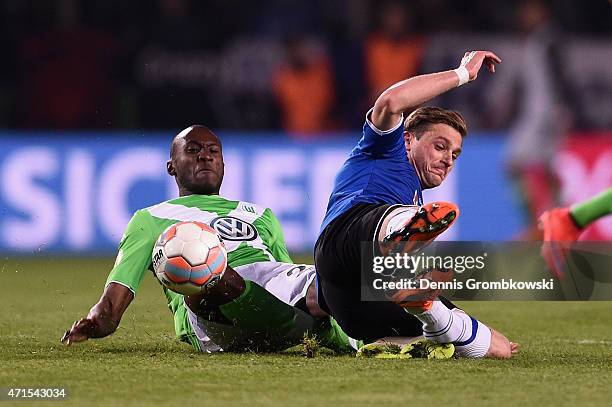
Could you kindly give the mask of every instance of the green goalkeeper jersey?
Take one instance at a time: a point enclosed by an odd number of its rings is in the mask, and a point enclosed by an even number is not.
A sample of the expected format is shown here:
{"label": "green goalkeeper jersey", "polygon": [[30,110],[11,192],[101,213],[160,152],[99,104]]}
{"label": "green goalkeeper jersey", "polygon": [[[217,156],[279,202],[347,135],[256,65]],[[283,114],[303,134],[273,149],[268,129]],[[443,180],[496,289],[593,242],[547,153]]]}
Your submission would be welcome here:
{"label": "green goalkeeper jersey", "polygon": [[[126,286],[135,294],[138,290],[146,273],[151,269],[151,254],[156,241],[161,233],[169,226],[180,221],[198,221],[211,225],[219,234],[223,240],[228,254],[228,265],[233,268],[257,262],[273,261],[291,263],[279,222],[270,209],[246,202],[228,200],[216,195],[190,195],[163,202],[153,206],[139,210],[132,217],[120,242],[118,255],[114,266],[107,280],[106,285],[113,282]],[[185,340],[193,333],[188,322],[182,296],[163,287],[169,308],[174,314],[176,335]]]}

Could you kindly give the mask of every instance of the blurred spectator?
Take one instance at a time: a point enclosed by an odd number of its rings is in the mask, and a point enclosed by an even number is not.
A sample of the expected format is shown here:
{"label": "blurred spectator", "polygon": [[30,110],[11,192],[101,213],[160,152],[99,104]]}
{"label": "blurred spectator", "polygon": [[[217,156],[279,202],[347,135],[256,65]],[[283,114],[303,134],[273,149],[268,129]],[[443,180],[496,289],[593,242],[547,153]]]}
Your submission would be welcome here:
{"label": "blurred spectator", "polygon": [[283,47],[276,40],[257,37],[243,37],[226,48],[218,60],[218,74],[210,93],[205,96],[215,99],[214,108],[220,127],[227,129],[239,129],[262,130],[266,131],[281,128],[281,116],[278,105],[274,96],[272,83],[274,74],[283,58]]}
{"label": "blurred spectator", "polygon": [[113,76],[118,50],[118,43],[112,34],[94,26],[84,26],[79,19],[78,3],[73,0],[62,0],[42,6],[38,4],[33,11],[38,14],[56,13],[55,18],[48,28],[30,34],[20,43],[20,61],[22,76],[19,110],[20,121],[24,127],[53,128],[105,128],[112,124],[114,106],[113,101],[115,85]]}
{"label": "blurred spectator", "polygon": [[329,128],[329,116],[334,100],[332,74],[327,56],[301,35],[288,40],[286,49],[287,53],[286,63],[280,66],[274,76],[273,81],[274,90],[283,115],[282,121],[284,130],[296,134],[306,134],[319,132]]}
{"label": "blurred spectator", "polygon": [[410,13],[402,2],[394,0],[373,7],[380,7],[377,29],[369,34],[365,43],[365,66],[370,98],[376,98],[385,89],[394,83],[417,74],[419,70],[424,50],[424,39],[410,31],[413,26]]}
{"label": "blurred spectator", "polygon": [[535,226],[538,217],[544,210],[557,205],[557,181],[551,169],[551,162],[557,150],[560,141],[565,135],[570,124],[569,110],[564,107],[565,96],[560,93],[565,89],[558,52],[559,34],[555,29],[551,19],[551,11],[546,3],[540,0],[527,0],[522,2],[518,10],[518,22],[523,41],[519,59],[504,61],[510,64],[518,90],[518,114],[510,129],[509,165],[512,176],[518,181],[531,222]]}
{"label": "blurred spectator", "polygon": [[[574,121],[581,129],[610,128],[610,44],[612,4],[609,0],[578,2],[571,0],[548,1],[554,8],[556,20],[572,36],[566,41],[552,41],[551,30],[530,27],[525,16],[520,49],[517,45],[514,14],[518,2],[495,0],[452,1],[448,0],[336,0],[263,0],[255,3],[238,0],[107,0],[99,3],[88,0],[50,0],[40,1],[0,0],[0,44],[4,56],[0,71],[0,127],[79,128],[182,128],[184,123],[205,122],[213,127],[237,129],[278,129],[281,123],[272,77],[281,55],[283,32],[300,32],[312,38],[323,39],[329,58],[319,58],[320,76],[336,86],[325,99],[328,106],[315,107],[327,111],[318,127],[332,130],[359,126],[365,109],[386,86],[423,71],[447,69],[466,48],[494,47],[505,60],[496,76],[479,81],[459,92],[450,92],[433,103],[460,109],[468,119],[472,130],[507,127],[515,108],[496,92],[506,72],[512,70],[524,45],[526,54],[536,53],[537,46],[550,50],[547,58],[553,60],[558,45],[566,75],[573,80],[565,86],[576,96],[567,98],[575,112]],[[511,75],[523,90],[513,105],[521,106],[520,118],[530,109],[521,101],[549,85],[519,72]],[[502,99],[507,106],[499,110],[493,99]],[[427,48],[425,52],[423,33],[427,33]],[[367,23],[376,16],[370,31]],[[534,58],[524,58],[535,67]],[[422,64],[437,64],[424,69]]]}

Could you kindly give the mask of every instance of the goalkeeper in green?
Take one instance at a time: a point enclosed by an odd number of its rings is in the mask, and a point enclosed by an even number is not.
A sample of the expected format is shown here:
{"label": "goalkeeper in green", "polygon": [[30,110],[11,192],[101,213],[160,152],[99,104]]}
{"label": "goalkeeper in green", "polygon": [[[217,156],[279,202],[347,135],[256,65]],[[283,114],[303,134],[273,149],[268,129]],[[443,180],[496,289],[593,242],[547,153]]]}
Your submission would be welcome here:
{"label": "goalkeeper in green", "polygon": [[317,336],[322,345],[339,352],[354,351],[360,344],[346,335],[332,318],[328,316],[318,307],[314,285],[315,271],[312,265],[294,265],[287,251],[279,222],[270,210],[251,203],[228,200],[218,196],[224,173],[224,166],[221,143],[210,130],[202,126],[192,126],[179,133],[173,141],[167,171],[177,182],[180,197],[137,211],[132,218],[121,241],[117,258],[99,302],[92,307],[87,317],[76,321],[61,340],[67,344],[107,336],[115,332],[125,311],[134,298],[145,275],[151,269],[151,253],[156,240],[169,225],[182,221],[199,221],[211,225],[223,239],[228,253],[228,266],[221,281],[206,293],[185,297],[162,287],[169,307],[173,314],[176,334],[179,339],[204,352],[224,351],[279,351],[299,344],[306,333]]}

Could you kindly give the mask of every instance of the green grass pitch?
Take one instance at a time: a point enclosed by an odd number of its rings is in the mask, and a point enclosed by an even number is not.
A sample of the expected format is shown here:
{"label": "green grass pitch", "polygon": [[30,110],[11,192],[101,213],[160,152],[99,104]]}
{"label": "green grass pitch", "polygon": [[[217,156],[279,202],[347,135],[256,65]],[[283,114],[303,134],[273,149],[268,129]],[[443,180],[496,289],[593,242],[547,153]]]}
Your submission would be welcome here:
{"label": "green grass pitch", "polygon": [[[78,405],[141,405],[162,404],[211,406],[224,405],[274,406],[363,405],[449,405],[453,406],[492,405],[608,405],[612,399],[612,303],[510,302],[463,303],[463,307],[522,345],[520,355],[510,361],[488,360],[375,360],[325,354],[307,360],[297,348],[280,354],[199,354],[174,339],[171,317],[157,283],[152,276],[147,276],[141,290],[124,317],[118,332],[110,337],[66,347],[58,340],[72,322],[86,313],[99,296],[112,259],[11,259],[3,256],[0,271],[0,387],[67,387],[69,399],[58,403]],[[13,405],[28,405],[20,400]],[[13,404],[0,401],[0,406]]]}

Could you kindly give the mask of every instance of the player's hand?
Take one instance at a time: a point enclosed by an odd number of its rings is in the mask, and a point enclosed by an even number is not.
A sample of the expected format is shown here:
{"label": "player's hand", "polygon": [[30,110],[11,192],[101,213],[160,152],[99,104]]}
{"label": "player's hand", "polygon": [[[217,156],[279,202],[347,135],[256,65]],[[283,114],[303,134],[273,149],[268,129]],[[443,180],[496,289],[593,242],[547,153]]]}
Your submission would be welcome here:
{"label": "player's hand", "polygon": [[116,331],[119,325],[121,318],[134,296],[132,291],[127,287],[112,281],[106,288],[98,303],[93,306],[86,318],[83,318],[75,322],[70,329],[66,331],[60,341],[68,345],[77,342],[81,342],[91,338],[101,338],[109,335]]}
{"label": "player's hand", "polygon": [[61,339],[61,342],[67,345],[71,345],[72,343],[81,342],[93,337],[97,327],[94,319],[82,318],[81,320],[75,321],[70,329],[66,331]]}
{"label": "player's hand", "polygon": [[495,73],[495,65],[502,62],[500,58],[494,53],[490,51],[471,51],[465,53],[460,65],[461,66],[467,69],[469,76],[469,81],[472,81],[476,79],[479,71],[484,64],[486,66],[490,73]]}

